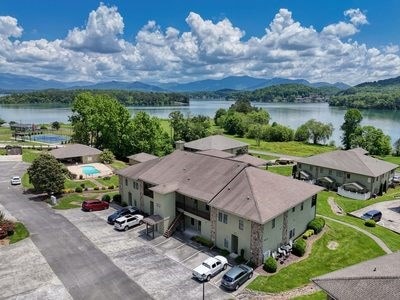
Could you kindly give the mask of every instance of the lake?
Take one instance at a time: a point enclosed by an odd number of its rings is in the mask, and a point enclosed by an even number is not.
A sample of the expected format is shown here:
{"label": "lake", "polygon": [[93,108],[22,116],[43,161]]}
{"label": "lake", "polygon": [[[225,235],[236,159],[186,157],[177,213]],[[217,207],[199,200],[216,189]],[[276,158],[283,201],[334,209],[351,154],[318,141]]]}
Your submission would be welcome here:
{"label": "lake", "polygon": [[[253,103],[256,107],[261,107],[267,110],[271,116],[271,122],[275,122],[289,126],[294,129],[308,120],[313,118],[324,123],[331,122],[335,129],[332,139],[339,145],[341,132],[340,129],[346,109],[335,107],[331,107],[326,103],[299,103],[295,104],[281,103]],[[0,118],[8,121],[14,121],[24,123],[50,123],[54,121],[64,122],[68,122],[68,118],[71,114],[70,108],[51,105],[0,105]],[[204,115],[213,117],[217,109],[222,108],[228,108],[234,101],[198,100],[191,100],[189,106],[144,107],[127,107],[133,115],[139,111],[145,111],[151,115],[166,119],[170,112],[178,110],[185,115]],[[362,125],[371,125],[381,129],[392,138],[392,143],[400,137],[400,111],[376,110],[361,110],[363,117]]]}

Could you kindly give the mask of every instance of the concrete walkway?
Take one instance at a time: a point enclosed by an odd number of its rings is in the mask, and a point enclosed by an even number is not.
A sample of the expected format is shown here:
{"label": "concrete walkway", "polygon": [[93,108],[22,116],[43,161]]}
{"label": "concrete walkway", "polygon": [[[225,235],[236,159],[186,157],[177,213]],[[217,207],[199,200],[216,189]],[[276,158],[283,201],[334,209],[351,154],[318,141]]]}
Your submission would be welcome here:
{"label": "concrete walkway", "polygon": [[317,216],[322,217],[329,220],[352,228],[368,236],[372,239],[387,253],[392,253],[392,252],[388,247],[381,239],[376,236],[365,230],[360,228],[357,226],[341,221],[322,215],[317,214]]}

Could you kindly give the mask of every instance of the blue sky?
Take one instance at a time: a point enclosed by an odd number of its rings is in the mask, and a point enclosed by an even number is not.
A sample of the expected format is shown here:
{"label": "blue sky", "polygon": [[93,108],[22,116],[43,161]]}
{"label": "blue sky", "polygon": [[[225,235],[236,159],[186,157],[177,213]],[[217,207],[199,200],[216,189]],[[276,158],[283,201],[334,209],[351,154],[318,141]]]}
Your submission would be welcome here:
{"label": "blue sky", "polygon": [[313,81],[344,81],[352,84],[400,75],[399,45],[400,41],[400,1],[393,0],[383,1],[337,1],[283,0],[255,1],[158,0],[148,1],[106,1],[102,4],[98,1],[87,0],[83,1],[37,1],[0,1],[0,72],[32,75],[47,79],[104,81],[108,80],[175,81],[187,81],[209,78],[220,78],[232,75],[247,75],[266,78],[275,77],[303,78]]}

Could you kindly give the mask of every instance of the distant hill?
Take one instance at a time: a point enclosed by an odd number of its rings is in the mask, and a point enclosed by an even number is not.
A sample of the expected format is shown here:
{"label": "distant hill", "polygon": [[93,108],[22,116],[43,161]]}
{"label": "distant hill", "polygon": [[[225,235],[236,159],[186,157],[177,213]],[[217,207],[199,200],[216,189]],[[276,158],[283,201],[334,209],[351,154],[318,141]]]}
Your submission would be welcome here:
{"label": "distant hill", "polygon": [[115,81],[111,81],[109,82],[103,82],[89,85],[85,86],[74,87],[70,87],[70,89],[74,89],[78,88],[81,89],[104,90],[127,90],[146,91],[159,92],[166,91],[158,86],[146,84],[138,81],[130,82]]}
{"label": "distant hill", "polygon": [[364,108],[387,109],[400,109],[400,76],[398,77],[372,82],[365,82],[345,90],[341,91],[331,98],[329,102],[330,106],[339,106],[353,108]]}

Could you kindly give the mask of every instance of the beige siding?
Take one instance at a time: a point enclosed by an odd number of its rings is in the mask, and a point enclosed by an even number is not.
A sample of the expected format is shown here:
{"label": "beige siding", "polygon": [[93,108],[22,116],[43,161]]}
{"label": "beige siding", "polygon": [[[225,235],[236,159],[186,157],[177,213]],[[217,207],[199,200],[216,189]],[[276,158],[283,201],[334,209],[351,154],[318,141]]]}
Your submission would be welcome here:
{"label": "beige siding", "polygon": [[269,250],[274,251],[280,246],[282,240],[283,220],[283,215],[280,215],[275,218],[275,225],[273,228],[273,220],[271,220],[265,224],[264,223],[263,240],[263,251],[264,253]]}
{"label": "beige siding", "polygon": [[[201,223],[201,230],[198,234],[210,240],[211,240],[211,222],[207,220],[195,215],[188,212],[184,212],[185,218],[185,229],[192,229],[190,230],[198,231],[199,227],[198,226],[198,221],[202,222]],[[193,218],[194,220],[194,225],[191,224],[191,219]]]}
{"label": "beige siding", "polygon": [[[136,181],[120,176],[119,177],[119,191],[121,195],[122,201],[128,204],[129,205],[135,206],[139,208],[140,203],[139,198],[140,200],[139,190],[135,189],[134,182],[139,183]],[[130,204],[129,197],[129,191],[132,195],[132,200]],[[136,205],[135,203],[136,200]]]}
{"label": "beige siding", "polygon": [[174,220],[175,216],[175,192],[163,195],[156,193],[154,193],[154,214],[156,215],[160,215],[161,217],[165,219],[163,228],[160,227],[159,229],[163,234],[165,230],[167,230],[171,222]]}

